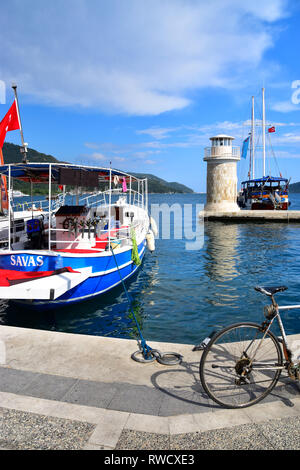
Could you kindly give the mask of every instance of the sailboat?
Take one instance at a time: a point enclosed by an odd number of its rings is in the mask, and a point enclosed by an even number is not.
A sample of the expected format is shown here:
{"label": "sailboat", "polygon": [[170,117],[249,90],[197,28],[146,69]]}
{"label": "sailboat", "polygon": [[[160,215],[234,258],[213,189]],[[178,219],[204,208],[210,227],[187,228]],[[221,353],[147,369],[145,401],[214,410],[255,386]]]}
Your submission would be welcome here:
{"label": "sailboat", "polygon": [[[240,207],[249,210],[288,210],[289,204],[288,196],[289,184],[289,180],[281,176],[266,175],[266,149],[265,138],[266,134],[265,113],[265,89],[262,87],[262,149],[263,175],[259,178],[255,178],[255,131],[254,108],[254,98],[252,95],[252,104],[251,131],[248,137],[244,140],[242,152],[242,157],[246,158],[250,142],[250,161],[248,179],[241,183],[242,187],[238,195],[237,202]],[[268,128],[268,134],[275,132],[275,126]]]}

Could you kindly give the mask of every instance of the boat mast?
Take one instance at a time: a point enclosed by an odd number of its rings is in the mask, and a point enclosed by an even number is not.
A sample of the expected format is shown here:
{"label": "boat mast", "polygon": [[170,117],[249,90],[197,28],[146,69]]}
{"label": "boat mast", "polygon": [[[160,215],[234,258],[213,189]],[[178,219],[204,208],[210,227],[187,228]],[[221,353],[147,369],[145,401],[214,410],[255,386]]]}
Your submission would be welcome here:
{"label": "boat mast", "polygon": [[252,120],[251,139],[251,146],[252,164],[252,179],[256,178],[255,177],[255,167],[254,169],[255,161],[254,147],[255,135],[254,116],[254,96],[252,96]]}
{"label": "boat mast", "polygon": [[262,88],[262,135],[263,153],[263,178],[265,175],[265,93],[264,95],[265,90],[266,89]]}

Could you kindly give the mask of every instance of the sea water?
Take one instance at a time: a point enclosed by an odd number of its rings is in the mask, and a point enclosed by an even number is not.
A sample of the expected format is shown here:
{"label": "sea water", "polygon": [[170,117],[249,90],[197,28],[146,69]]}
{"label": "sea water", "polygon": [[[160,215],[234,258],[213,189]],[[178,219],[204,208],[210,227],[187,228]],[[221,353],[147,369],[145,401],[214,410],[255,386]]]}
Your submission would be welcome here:
{"label": "sea water", "polygon": [[[132,280],[126,283],[132,300],[132,306],[146,340],[197,344],[212,331],[234,322],[247,321],[261,322],[263,318],[263,307],[269,299],[254,290],[255,285],[286,285],[289,289],[276,297],[280,305],[300,304],[300,224],[276,223],[244,223],[200,222],[197,216],[198,206],[205,203],[205,194],[150,194],[149,199],[150,208],[175,207],[184,214],[184,208],[191,208],[192,220],[183,220],[182,237],[177,229],[178,218],[171,216],[170,236],[162,233],[163,220],[157,221],[161,233],[156,240],[156,249],[152,254],[147,250],[142,267]],[[79,304],[48,312],[35,313],[10,305],[2,300],[0,307],[0,324],[83,334],[125,338],[136,338],[136,329],[123,288],[119,286],[107,294]],[[300,310],[291,310],[281,314],[288,334],[300,333]],[[199,242],[188,246],[185,236],[186,224],[192,224],[195,233],[199,227]],[[290,194],[291,210],[300,210],[300,194]]]}

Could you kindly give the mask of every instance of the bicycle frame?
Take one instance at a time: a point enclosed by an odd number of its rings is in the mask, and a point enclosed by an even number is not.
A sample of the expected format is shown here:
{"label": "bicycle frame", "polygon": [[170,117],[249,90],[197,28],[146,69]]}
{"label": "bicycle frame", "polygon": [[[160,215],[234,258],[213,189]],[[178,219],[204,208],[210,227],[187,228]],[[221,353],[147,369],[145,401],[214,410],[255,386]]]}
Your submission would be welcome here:
{"label": "bicycle frame", "polygon": [[[300,305],[284,306],[279,306],[275,300],[273,294],[271,297],[273,311],[270,315],[270,317],[267,317],[267,321],[263,322],[262,326],[264,334],[259,343],[255,351],[251,360],[251,364],[255,364],[254,361],[256,354],[265,338],[273,323],[276,318],[278,323],[278,325],[283,339],[277,337],[278,341],[282,344],[283,353],[285,358],[288,363],[283,366],[279,366],[275,369],[282,369],[286,367],[286,365],[292,364],[292,353],[289,347],[287,338],[282,320],[280,314],[279,310],[300,309]],[[251,343],[245,352],[249,349],[252,343]],[[266,367],[267,365],[265,362],[264,364]]]}

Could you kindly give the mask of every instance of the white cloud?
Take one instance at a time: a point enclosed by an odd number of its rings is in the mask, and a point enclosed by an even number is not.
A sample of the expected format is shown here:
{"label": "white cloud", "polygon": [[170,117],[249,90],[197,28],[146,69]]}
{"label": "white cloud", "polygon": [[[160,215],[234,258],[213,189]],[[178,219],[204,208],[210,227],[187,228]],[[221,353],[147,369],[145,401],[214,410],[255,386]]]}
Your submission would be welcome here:
{"label": "white cloud", "polygon": [[93,149],[97,149],[99,148],[99,144],[94,143],[90,142],[87,142],[83,144],[88,148]]}
{"label": "white cloud", "polygon": [[0,20],[1,55],[0,66],[0,77],[8,83],[16,79],[23,94],[27,94],[30,100],[51,105],[92,107],[106,111],[136,115],[154,115],[188,106],[191,101],[190,92],[201,87],[214,86],[230,87],[251,80],[251,75],[257,77],[265,51],[273,45],[272,23],[282,18],[287,10],[285,0],[271,0],[244,2],[237,0],[213,0],[209,2],[189,0],[154,0],[145,2],[138,0],[127,2],[123,0],[56,0],[46,3],[39,0],[11,0],[2,5]]}
{"label": "white cloud", "polygon": [[278,112],[286,113],[300,110],[300,105],[296,105],[292,103],[293,102],[286,100],[288,101],[282,101],[275,103],[272,104],[271,109]]}
{"label": "white cloud", "polygon": [[152,127],[152,128],[141,130],[136,131],[137,134],[139,135],[146,134],[144,135],[149,135],[154,138],[158,140],[167,138],[168,136],[169,138],[169,134],[174,132],[178,130],[180,128],[164,128]]}
{"label": "white cloud", "polygon": [[300,136],[299,134],[291,133],[285,133],[285,134],[277,136],[275,136],[273,140],[275,144],[283,144],[287,145],[298,144],[300,143]]}
{"label": "white cloud", "polygon": [[300,157],[300,151],[298,154],[296,149],[294,152],[286,151],[282,151],[280,150],[276,152],[276,158],[279,159],[299,159]]}
{"label": "white cloud", "polygon": [[103,154],[98,152],[95,152],[91,154],[91,157],[94,159],[102,161],[107,160],[108,160],[108,157]]}

